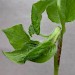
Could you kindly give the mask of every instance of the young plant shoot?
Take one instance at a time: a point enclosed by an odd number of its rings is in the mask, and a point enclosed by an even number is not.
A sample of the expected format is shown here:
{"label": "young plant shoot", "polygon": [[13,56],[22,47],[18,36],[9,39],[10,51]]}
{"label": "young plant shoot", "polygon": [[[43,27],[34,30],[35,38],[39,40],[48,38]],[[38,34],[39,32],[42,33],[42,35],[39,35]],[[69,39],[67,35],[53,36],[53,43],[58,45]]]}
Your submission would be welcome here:
{"label": "young plant shoot", "polygon": [[[29,28],[29,33],[30,35],[27,34],[24,30],[22,24],[19,24],[9,28],[3,30],[3,31],[6,35],[9,40],[10,44],[13,46],[14,50],[11,52],[3,52],[4,55],[12,61],[16,63],[23,64],[27,61],[31,61],[37,63],[42,63],[46,62],[52,58],[53,56],[54,58],[54,75],[58,75],[60,62],[60,59],[62,47],[63,38],[64,34],[66,31],[66,30],[65,26],[67,22],[71,22],[75,20],[75,0],[39,0],[39,1],[35,3],[32,5],[31,18],[31,24]],[[46,12],[48,16],[48,17],[52,22],[57,23],[58,23],[58,25],[55,29],[50,35],[46,36],[42,34],[41,34],[40,30],[40,26],[42,18],[43,11],[44,12]],[[47,38],[42,42],[36,41],[35,40],[31,40],[31,38],[33,35],[34,34]]]}

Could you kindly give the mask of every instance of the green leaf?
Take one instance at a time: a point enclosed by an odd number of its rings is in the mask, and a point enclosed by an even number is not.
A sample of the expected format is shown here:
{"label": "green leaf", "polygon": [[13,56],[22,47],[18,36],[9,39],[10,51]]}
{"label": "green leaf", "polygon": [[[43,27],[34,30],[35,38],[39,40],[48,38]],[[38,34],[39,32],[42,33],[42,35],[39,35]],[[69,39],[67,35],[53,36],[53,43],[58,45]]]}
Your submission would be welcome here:
{"label": "green leaf", "polygon": [[49,37],[50,38],[45,39],[47,40],[45,41],[41,44],[39,44],[37,48],[30,53],[29,54],[28,56],[30,59],[38,57],[40,53],[44,52],[47,48],[48,50],[48,47],[50,47],[55,44],[55,43],[60,35],[61,31],[61,28],[59,27],[57,27],[52,33]]}
{"label": "green leaf", "polygon": [[46,11],[47,11],[48,18],[53,22],[60,23],[60,19],[57,8],[57,3],[55,2],[53,3],[47,7]]}
{"label": "green leaf", "polygon": [[[53,46],[57,40],[58,36],[59,37],[61,30],[60,26],[59,28],[58,26],[54,31],[49,37],[48,39],[41,43],[37,42],[39,41],[34,41],[30,40],[30,41],[22,45],[24,46],[20,49],[16,49],[15,51],[11,52],[3,52],[9,59],[17,63],[21,63],[21,64],[25,63],[26,60],[30,60],[34,62],[32,59],[34,59],[38,57],[42,58],[41,57],[41,53],[42,55],[45,51],[49,50],[50,47],[50,50],[52,46],[53,48]],[[52,54],[53,57],[53,52],[51,52]],[[54,51],[55,53],[55,50]],[[51,57],[51,56],[50,55],[50,57]],[[49,59],[49,58],[48,57],[48,59]]]}
{"label": "green leaf", "polygon": [[32,37],[32,36],[35,32],[33,26],[34,25],[30,25],[29,29],[29,33],[31,37]]}
{"label": "green leaf", "polygon": [[26,55],[27,56],[29,52],[26,50],[16,50],[12,52],[3,52],[3,53],[7,58],[16,63],[22,64],[25,63],[26,59]]}
{"label": "green leaf", "polygon": [[27,59],[26,56],[27,58],[27,56],[33,48],[37,46],[39,43],[38,41],[30,41],[29,43],[25,43],[21,49],[17,49],[11,52],[4,52],[2,53],[12,61],[16,63],[23,64],[24,64]]}
{"label": "green leaf", "polygon": [[14,62],[23,64],[23,62],[24,64],[26,60],[29,60],[35,58],[41,54],[39,53],[41,53],[46,50],[46,48],[50,46],[50,44],[53,44],[50,42],[46,42],[42,43],[35,47],[35,46],[29,43],[30,44],[25,44],[23,48],[19,50],[16,50],[12,52],[3,52],[6,57],[7,57]]}
{"label": "green leaf", "polygon": [[29,53],[27,58],[29,59],[29,60],[37,57],[48,48],[48,47],[53,45],[52,41],[46,41],[40,44],[36,47]]}
{"label": "green leaf", "polygon": [[38,44],[41,42],[31,40],[27,43],[25,43],[21,49],[24,50],[30,50],[35,47],[39,45]]}
{"label": "green leaf", "polygon": [[46,10],[48,17],[51,21],[57,23],[61,23],[65,24],[66,22],[70,22],[74,20],[75,20],[75,9],[74,11],[75,7],[75,0],[41,0],[38,2],[33,4],[32,8],[32,12],[31,16],[32,24],[34,29],[34,33],[38,34],[39,36],[40,32],[40,24],[42,17],[43,12]]}
{"label": "green leaf", "polygon": [[[38,36],[40,33],[40,23],[42,18],[42,14],[45,10],[47,8],[48,4],[52,2],[54,0],[40,0],[42,1],[38,1],[38,2],[33,4],[32,7],[32,11],[31,15],[32,25],[34,29],[34,34],[35,32]],[[33,29],[29,30],[32,31],[32,30]]]}
{"label": "green leaf", "polygon": [[18,24],[20,25],[16,25],[10,28],[8,28],[2,31],[6,34],[6,35],[9,40],[10,44],[16,49],[18,49],[22,47],[24,43],[25,43],[29,41],[30,41],[30,39],[26,32],[24,30],[22,26],[22,24]]}
{"label": "green leaf", "polygon": [[65,22],[63,23],[67,22],[70,22],[74,20],[75,20],[75,0],[55,0],[55,2],[48,6],[46,10],[48,15],[48,18],[53,22],[58,23]]}
{"label": "green leaf", "polygon": [[66,0],[66,22],[71,22],[71,21],[75,20],[75,0]]}
{"label": "green leaf", "polygon": [[[55,43],[59,37],[61,32],[61,28],[59,27],[57,27],[52,33],[46,41],[42,43],[41,47],[37,47],[39,48],[35,50],[28,55],[29,58],[28,59],[34,62],[41,63],[48,61],[56,52],[57,51]],[[42,51],[44,52],[41,52]]]}
{"label": "green leaf", "polygon": [[[43,52],[50,46],[53,44],[51,41],[47,41],[43,43],[40,43],[38,46],[34,47],[30,46],[27,44],[25,44],[23,48],[20,50],[16,50],[12,52],[3,52],[6,57],[7,57],[14,62],[22,64],[25,63],[26,60],[30,60],[36,58],[37,57]],[[32,44],[31,43],[31,45],[32,45]]]}
{"label": "green leaf", "polygon": [[41,55],[36,58],[31,60],[31,61],[39,63],[43,63],[49,60],[49,58],[50,60],[52,56],[54,56],[57,50],[56,45],[52,45],[52,46],[47,48],[44,52],[40,54]]}
{"label": "green leaf", "polygon": [[[55,0],[55,2],[54,2],[50,5],[48,6],[46,10],[48,15],[48,18],[53,22],[57,23],[61,23],[61,17],[62,17],[63,20],[65,20],[65,10],[66,0]],[[60,16],[60,15],[61,15],[61,16]]]}

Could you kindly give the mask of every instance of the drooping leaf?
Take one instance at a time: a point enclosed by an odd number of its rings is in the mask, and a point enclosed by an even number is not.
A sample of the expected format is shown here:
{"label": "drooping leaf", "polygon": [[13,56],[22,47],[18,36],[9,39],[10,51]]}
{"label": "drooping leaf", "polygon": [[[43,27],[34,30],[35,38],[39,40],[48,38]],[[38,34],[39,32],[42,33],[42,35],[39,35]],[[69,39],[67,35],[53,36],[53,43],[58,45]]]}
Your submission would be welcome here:
{"label": "drooping leaf", "polygon": [[[60,27],[57,27],[55,30],[48,39],[41,43],[40,43],[37,41],[31,41],[27,43],[25,43],[21,49],[13,51],[14,52],[3,52],[9,59],[17,63],[21,63],[21,64],[25,63],[26,60],[30,60],[34,62],[32,59],[34,59],[38,57],[42,58],[41,57],[41,53],[42,55],[46,50],[50,50],[47,48],[51,48],[55,43],[60,34],[61,30]],[[51,53],[53,53],[52,51]],[[55,53],[55,50],[54,51]],[[52,55],[53,57],[53,54]]]}
{"label": "drooping leaf", "polygon": [[31,40],[27,43],[25,43],[21,49],[19,49],[20,51],[22,49],[23,50],[28,50],[28,51],[35,47],[39,45],[40,42],[39,41],[35,41]]}
{"label": "drooping leaf", "polygon": [[[11,52],[3,52],[7,58],[8,57],[9,59],[12,60],[13,62],[16,62],[16,63],[21,63],[21,64],[25,63],[26,60],[29,60],[38,57],[40,54],[41,53],[47,49],[47,47],[49,47],[50,46],[50,44],[53,44],[51,42],[45,42],[38,45],[37,47],[32,47],[32,46],[29,46],[30,44],[28,45],[28,44],[25,44],[24,47],[21,49],[20,50],[16,50]],[[32,45],[32,44],[31,45]]]}
{"label": "drooping leaf", "polygon": [[2,53],[12,61],[16,63],[23,64],[24,64],[27,59],[28,58],[26,58],[30,51],[40,43],[37,41],[30,41],[29,43],[25,43],[21,49],[17,49],[11,52],[4,52]]}
{"label": "drooping leaf", "polygon": [[7,58],[16,63],[22,64],[25,63],[26,59],[26,55],[27,56],[29,52],[25,50],[16,50],[12,52],[3,52],[3,53]]}
{"label": "drooping leaf", "polygon": [[32,37],[32,36],[35,32],[33,26],[34,25],[30,25],[29,29],[29,33],[31,37]]}
{"label": "drooping leaf", "polygon": [[[61,28],[60,27],[57,27],[54,31],[54,32],[53,31],[49,38],[48,38],[48,40],[46,40],[43,46],[44,48],[41,49],[45,49],[45,51],[43,51],[42,53],[39,53],[37,52],[37,54],[35,54],[36,52],[34,51],[34,53],[30,53],[29,56],[31,55],[31,57],[34,55],[34,57],[32,58],[29,57],[30,60],[34,62],[37,62],[37,63],[43,63],[47,61],[56,53],[57,49],[55,44],[55,41],[58,39],[61,32]],[[35,55],[34,54],[35,54]],[[39,55],[38,55],[39,54]],[[36,55],[37,55],[37,56]],[[36,56],[36,57],[35,57]]]}
{"label": "drooping leaf", "polygon": [[[35,33],[39,35],[40,33],[40,23],[42,18],[42,14],[45,10],[47,8],[48,4],[52,2],[54,0],[40,0],[42,1],[38,1],[38,2],[33,4],[32,7],[32,11],[31,15],[32,25],[34,29],[34,33],[33,34]],[[31,31],[32,31],[32,29],[28,29]]]}
{"label": "drooping leaf", "polygon": [[47,49],[36,58],[31,60],[31,61],[39,63],[43,63],[49,60],[49,58],[50,60],[52,56],[54,56],[57,51],[56,45],[51,45],[53,46],[48,47],[48,49]]}
{"label": "drooping leaf", "polygon": [[34,34],[39,34],[40,32],[40,24],[42,17],[42,13],[46,10],[48,17],[52,22],[58,23],[62,23],[63,21],[64,24],[68,22],[70,22],[74,20],[75,20],[75,0],[41,0],[38,2],[33,4],[32,8],[31,19],[32,21],[32,25],[34,29],[34,33],[32,34],[36,33]]}
{"label": "drooping leaf", "polygon": [[52,41],[48,41],[40,44],[29,53],[27,58],[30,59],[36,58],[36,57],[40,56],[40,54],[44,52],[48,47],[53,45]]}
{"label": "drooping leaf", "polygon": [[30,59],[33,58],[35,58],[39,56],[39,53],[40,55],[43,51],[44,53],[44,50],[48,49],[50,47],[55,44],[55,43],[59,36],[61,32],[61,28],[59,27],[57,27],[52,33],[48,39],[41,44],[39,44],[39,46],[34,50],[30,53],[28,54],[30,55],[28,55]]}
{"label": "drooping leaf", "polygon": [[20,25],[16,25],[10,28],[4,29],[3,31],[6,35],[9,40],[10,44],[16,49],[18,49],[22,47],[24,43],[28,42],[29,40],[30,42],[30,39],[26,32],[24,30],[22,26],[22,24],[18,24]]}

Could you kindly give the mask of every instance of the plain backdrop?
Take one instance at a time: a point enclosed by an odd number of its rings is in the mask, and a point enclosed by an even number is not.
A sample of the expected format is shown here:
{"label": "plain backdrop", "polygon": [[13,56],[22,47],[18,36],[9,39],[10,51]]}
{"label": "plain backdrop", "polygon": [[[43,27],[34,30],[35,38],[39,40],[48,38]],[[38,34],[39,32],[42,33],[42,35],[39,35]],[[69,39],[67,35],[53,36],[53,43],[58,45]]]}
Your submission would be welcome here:
{"label": "plain backdrop", "polygon": [[[39,64],[28,61],[23,65],[16,64],[7,59],[2,53],[2,51],[9,51],[13,50],[12,46],[10,45],[8,40],[4,33],[3,34],[0,30],[0,75],[53,75],[53,58],[47,62],[42,64]],[[31,23],[31,8],[33,3],[39,0],[0,0],[0,29],[8,28],[10,25],[10,27],[12,26],[20,23],[24,25],[23,26],[26,32],[28,33],[28,28]],[[75,75],[75,22],[71,22],[73,23],[67,23],[66,26],[66,32],[64,36],[63,47],[63,49],[61,57],[61,62],[59,75]],[[51,22],[47,17],[46,12],[45,14],[44,12],[43,17],[41,24],[41,32],[42,34],[46,34],[46,35],[50,33],[57,25],[57,24]],[[34,39],[42,41],[44,39],[38,36],[33,36],[32,40],[33,39]]]}

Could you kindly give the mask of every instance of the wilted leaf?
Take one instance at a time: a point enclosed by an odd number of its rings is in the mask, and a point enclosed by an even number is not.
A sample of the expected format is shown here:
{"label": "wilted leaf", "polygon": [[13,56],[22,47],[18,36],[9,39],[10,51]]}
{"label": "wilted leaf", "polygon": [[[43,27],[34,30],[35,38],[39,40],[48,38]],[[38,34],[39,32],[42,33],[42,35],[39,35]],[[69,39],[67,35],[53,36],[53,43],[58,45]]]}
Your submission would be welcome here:
{"label": "wilted leaf", "polygon": [[[57,40],[57,39],[59,36],[61,31],[60,27],[57,27],[54,31],[49,37],[48,39],[41,43],[37,42],[39,41],[34,41],[30,40],[28,43],[24,43],[22,48],[20,49],[16,49],[15,51],[9,52],[3,52],[9,59],[17,63],[21,63],[21,64],[25,63],[26,60],[30,60],[34,62],[34,60],[31,60],[37,58],[38,57],[42,58],[41,55],[42,54],[44,54],[44,52],[51,50],[52,55],[51,53],[50,57],[52,57],[55,52],[56,51],[54,47],[56,45],[54,45]],[[43,62],[49,59],[49,57],[46,57],[48,58],[42,59],[42,63]],[[54,52],[53,49],[52,48],[54,48]]]}
{"label": "wilted leaf", "polygon": [[50,60],[52,56],[54,56],[57,51],[56,45],[53,45],[49,47],[42,53],[36,58],[31,60],[32,61],[39,63],[43,63],[49,60],[49,58]]}
{"label": "wilted leaf", "polygon": [[22,48],[23,44],[28,42],[29,40],[30,42],[30,39],[26,32],[24,30],[22,26],[22,24],[18,24],[20,25],[16,25],[10,28],[4,29],[3,31],[6,35],[11,45],[16,49]]}
{"label": "wilted leaf", "polygon": [[[40,23],[42,18],[42,14],[45,10],[47,8],[48,4],[49,4],[54,0],[40,0],[42,1],[38,1],[38,2],[33,4],[32,7],[32,11],[31,15],[32,25],[34,29],[34,33],[38,34],[39,36],[40,32]],[[30,31],[32,31],[31,29]]]}
{"label": "wilted leaf", "polygon": [[37,46],[39,43],[38,41],[30,41],[29,43],[25,43],[23,46],[23,48],[14,50],[15,51],[9,52],[4,52],[2,53],[12,61],[16,63],[22,64],[26,62],[25,61],[28,59],[26,58],[27,56],[33,48]]}
{"label": "wilted leaf", "polygon": [[32,24],[31,26],[30,24],[29,31],[30,36],[32,36],[35,32]]}

